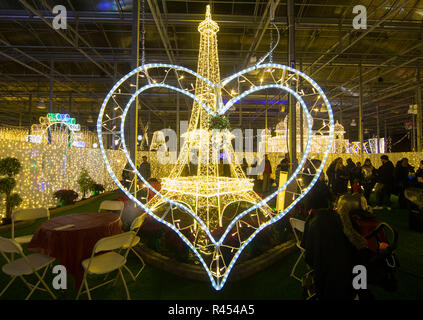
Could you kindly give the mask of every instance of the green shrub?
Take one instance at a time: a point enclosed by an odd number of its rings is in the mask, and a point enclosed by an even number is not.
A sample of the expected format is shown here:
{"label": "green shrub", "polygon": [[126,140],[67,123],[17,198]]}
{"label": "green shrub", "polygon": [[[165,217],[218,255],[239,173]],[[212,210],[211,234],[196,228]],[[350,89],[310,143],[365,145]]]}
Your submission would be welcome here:
{"label": "green shrub", "polygon": [[0,180],[0,194],[4,194],[5,196],[6,215],[6,219],[11,219],[12,211],[15,207],[19,206],[22,202],[22,198],[16,193],[12,193],[12,192],[16,185],[16,181],[14,177],[20,172],[21,168],[20,161],[16,158],[11,157],[7,157],[0,160],[0,175],[3,176]]}
{"label": "green shrub", "polygon": [[78,184],[83,195],[82,196],[84,199],[86,194],[87,193],[92,190],[93,190],[95,183],[95,182],[90,176],[88,172],[85,168],[83,168],[77,181]]}

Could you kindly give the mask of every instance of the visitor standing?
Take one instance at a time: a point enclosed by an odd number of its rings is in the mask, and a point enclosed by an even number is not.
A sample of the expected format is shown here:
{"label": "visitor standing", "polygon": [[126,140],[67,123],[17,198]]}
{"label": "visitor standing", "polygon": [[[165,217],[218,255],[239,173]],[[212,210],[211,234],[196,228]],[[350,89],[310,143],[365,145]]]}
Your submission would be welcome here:
{"label": "visitor standing", "polygon": [[416,187],[421,188],[423,188],[423,160],[421,160],[420,163],[419,168],[416,172],[415,175],[416,183]]}
{"label": "visitor standing", "polygon": [[348,158],[346,161],[347,163],[345,167],[345,169],[347,173],[349,182],[350,182],[350,186],[352,189],[354,182],[354,174],[356,167],[356,166],[351,158]]}
{"label": "visitor standing", "polygon": [[363,181],[364,197],[365,197],[368,202],[373,189],[376,183],[376,179],[375,175],[376,169],[372,164],[370,159],[366,158],[364,163],[362,167],[362,175]]}
{"label": "visitor standing", "polygon": [[139,167],[139,171],[141,176],[147,181],[150,179],[151,175],[151,166],[147,159],[147,156],[143,156],[142,158],[142,162]]}
{"label": "visitor standing", "polygon": [[243,161],[241,167],[241,168],[243,171],[246,177],[248,177],[248,173],[249,165],[246,159],[244,158],[243,157]]}
{"label": "visitor standing", "polygon": [[268,156],[266,153],[265,158],[265,162],[263,174],[263,181],[262,192],[263,194],[269,191],[270,191],[270,176],[272,172],[271,164],[268,158]]}
{"label": "visitor standing", "polygon": [[394,181],[394,173],[395,169],[393,163],[389,159],[388,155],[382,155],[381,158],[382,164],[377,170],[377,180],[376,180],[379,185],[376,192],[377,194],[377,201],[378,205],[373,209],[380,210],[384,208],[391,210],[390,203],[390,198],[392,190],[392,186]]}
{"label": "visitor standing", "polygon": [[407,201],[404,194],[405,189],[409,187],[411,182],[411,178],[414,172],[414,168],[409,163],[407,158],[402,158],[397,164],[394,175],[395,181],[395,185],[397,189],[399,198],[399,202],[400,208],[405,209],[407,208]]}
{"label": "visitor standing", "polygon": [[330,163],[326,172],[326,174],[328,178],[328,186],[330,189],[331,191],[333,188],[333,184],[335,177],[335,172],[336,164],[340,161],[342,161],[342,158],[338,157]]}
{"label": "visitor standing", "polygon": [[342,159],[337,163],[335,170],[335,178],[333,184],[333,192],[336,197],[336,198],[344,194],[348,191],[348,181],[349,177],[346,168],[343,164]]}
{"label": "visitor standing", "polygon": [[276,185],[279,186],[280,174],[280,172],[284,172],[288,173],[289,167],[289,162],[287,158],[286,157],[282,159],[281,159],[280,163],[277,165],[275,173],[276,179]]}

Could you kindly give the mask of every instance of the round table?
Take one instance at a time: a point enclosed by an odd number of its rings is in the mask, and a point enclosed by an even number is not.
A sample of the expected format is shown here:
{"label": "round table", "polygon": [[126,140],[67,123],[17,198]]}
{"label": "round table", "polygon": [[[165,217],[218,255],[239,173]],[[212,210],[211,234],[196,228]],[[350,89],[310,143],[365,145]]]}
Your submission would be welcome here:
{"label": "round table", "polygon": [[[106,213],[90,212],[85,212],[62,216],[46,221],[37,230],[28,246],[31,251],[43,253],[58,259],[60,264],[64,265],[68,273],[73,275],[75,279],[75,285],[79,288],[83,279],[84,270],[81,264],[83,260],[90,257],[96,242],[102,238],[118,234],[122,232],[122,225],[121,220],[118,214],[110,212]],[[67,228],[59,229],[66,226]]]}

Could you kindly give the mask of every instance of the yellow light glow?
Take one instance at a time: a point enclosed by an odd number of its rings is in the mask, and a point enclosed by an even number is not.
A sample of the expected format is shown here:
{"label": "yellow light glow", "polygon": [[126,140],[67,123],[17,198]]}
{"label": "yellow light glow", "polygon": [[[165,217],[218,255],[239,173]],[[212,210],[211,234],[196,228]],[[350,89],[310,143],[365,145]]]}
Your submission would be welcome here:
{"label": "yellow light glow", "polygon": [[[19,208],[52,207],[57,206],[57,200],[53,198],[53,194],[60,189],[70,189],[75,191],[82,197],[77,181],[82,168],[86,168],[95,182],[103,185],[106,191],[110,191],[116,189],[116,185],[108,173],[104,163],[99,149],[68,147],[52,145],[32,143],[20,141],[14,141],[2,135],[0,137],[0,159],[6,157],[15,157],[21,162],[22,168],[21,172],[15,177],[17,182],[15,192],[19,193],[23,200]],[[126,162],[124,153],[116,150],[105,150],[113,161],[111,162],[114,168],[121,172]],[[1,207],[2,212],[4,215],[4,207]],[[27,129],[23,132],[28,133]]]}
{"label": "yellow light glow", "polygon": [[[211,233],[218,229],[227,227],[231,221],[228,211],[234,214],[231,210],[226,210],[233,204],[235,209],[243,203],[252,206],[263,200],[253,190],[253,180],[246,177],[240,165],[235,160],[235,154],[231,141],[235,137],[227,129],[216,133],[210,126],[211,116],[198,102],[194,101],[187,132],[183,134],[184,140],[181,151],[176,163],[167,177],[162,179],[161,194],[165,197],[190,208],[195,215],[200,218]],[[177,209],[170,207],[170,211],[159,210],[167,205],[166,200],[159,195],[155,195],[146,205],[159,216],[163,214],[166,221],[180,228],[185,224],[185,230],[191,230],[192,234],[196,240],[193,244],[204,257],[212,257],[209,262],[209,269],[217,278],[221,278],[228,269],[230,261],[225,261],[219,247],[212,244],[203,227],[195,218]],[[207,6],[206,19],[199,24],[200,44],[197,73],[214,83],[220,83],[220,75],[217,45],[217,33],[219,28],[216,22],[211,19],[210,7]],[[222,95],[204,81],[197,78],[195,86],[191,84],[197,97],[213,112],[217,112],[217,97]],[[273,211],[267,204],[250,212],[257,215],[253,219],[254,228],[258,228],[274,216]],[[235,229],[230,234],[237,234],[243,220],[237,220]],[[238,245],[230,247],[235,252],[243,245],[240,239]],[[230,95],[237,95],[236,89],[232,89]],[[192,156],[197,157],[197,161],[193,165]]]}

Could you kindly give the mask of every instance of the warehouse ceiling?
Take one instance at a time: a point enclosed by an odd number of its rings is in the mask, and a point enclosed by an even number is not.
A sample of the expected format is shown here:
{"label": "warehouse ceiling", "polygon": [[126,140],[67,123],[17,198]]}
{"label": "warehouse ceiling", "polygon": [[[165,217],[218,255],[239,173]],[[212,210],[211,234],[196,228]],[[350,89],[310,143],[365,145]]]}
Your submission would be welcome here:
{"label": "warehouse ceiling", "polygon": [[[132,0],[1,0],[0,8],[0,124],[28,126],[47,113],[52,94],[51,108],[53,112],[71,113],[81,125],[94,129],[97,115],[103,99],[116,81],[131,70],[134,65],[132,50],[133,28]],[[347,1],[343,0],[297,0],[295,4],[296,25],[295,44],[296,67],[312,77],[325,91],[335,112],[335,118],[343,123],[350,139],[358,139],[357,127],[350,127],[352,119],[358,120],[358,107],[360,64],[362,75],[365,138],[375,136],[378,123],[381,136],[407,133],[406,124],[413,120],[407,112],[410,104],[415,104],[419,69],[423,59],[423,0],[386,1],[380,0]],[[249,65],[268,51],[271,42],[269,26],[270,1],[259,0],[207,1],[193,0],[145,0],[145,61],[178,64],[196,70],[199,42],[198,23],[203,20],[206,4],[212,4],[212,18],[221,26],[218,36],[221,77],[226,76]],[[148,106],[142,104],[140,113],[143,123],[149,122],[152,130],[176,126],[175,96],[168,94],[152,99]],[[275,22],[280,32],[280,41],[273,55],[273,62],[287,64],[288,50],[287,6],[285,1],[275,0]],[[245,127],[263,126],[265,113],[256,111],[267,106],[255,104],[261,99],[243,105],[242,119],[236,109],[230,116],[231,121]],[[54,16],[51,9],[59,3],[67,8],[68,26],[67,30],[55,30],[50,26]],[[359,4],[367,8],[367,30],[356,30],[351,26],[354,18],[353,7]],[[269,128],[281,119],[280,106],[269,106],[268,113]],[[188,120],[190,104],[181,102],[180,120]],[[274,29],[271,36],[274,42],[277,34]],[[140,36],[140,51],[143,40]]]}

